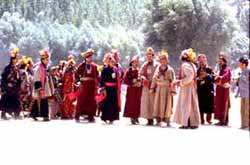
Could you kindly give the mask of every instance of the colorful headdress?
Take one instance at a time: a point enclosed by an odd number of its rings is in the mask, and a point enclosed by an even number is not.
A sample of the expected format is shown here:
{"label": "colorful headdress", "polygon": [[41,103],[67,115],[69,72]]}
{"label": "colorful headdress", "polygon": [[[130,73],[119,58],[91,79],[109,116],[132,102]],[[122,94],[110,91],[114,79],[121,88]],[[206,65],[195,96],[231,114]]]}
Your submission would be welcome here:
{"label": "colorful headdress", "polygon": [[194,52],[192,48],[188,48],[190,49],[183,50],[181,54],[181,57],[187,58],[191,61],[193,62],[194,61],[196,57],[196,53]]}
{"label": "colorful headdress", "polygon": [[10,53],[10,54],[12,58],[17,58],[19,52],[19,48],[15,48],[11,50]]}

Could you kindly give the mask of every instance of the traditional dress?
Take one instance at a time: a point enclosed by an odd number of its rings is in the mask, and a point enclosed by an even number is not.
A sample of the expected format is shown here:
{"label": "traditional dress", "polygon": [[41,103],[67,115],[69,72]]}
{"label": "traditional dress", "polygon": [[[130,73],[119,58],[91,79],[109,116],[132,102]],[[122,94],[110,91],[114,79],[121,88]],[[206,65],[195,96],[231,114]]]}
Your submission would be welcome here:
{"label": "traditional dress", "polygon": [[241,99],[241,127],[242,129],[249,128],[250,124],[250,103],[249,94],[250,88],[249,84],[250,80],[249,75],[250,77],[250,70],[249,68],[245,68],[241,73],[239,81],[239,92]]}
{"label": "traditional dress", "polygon": [[230,106],[230,91],[231,73],[230,69],[225,63],[221,68],[219,73],[219,77],[215,80],[216,82],[216,90],[215,103],[214,118],[219,120],[221,125],[228,125],[228,114]]}
{"label": "traditional dress", "polygon": [[21,83],[20,74],[15,64],[10,64],[6,66],[1,76],[2,77],[1,82],[1,92],[3,92],[0,102],[0,110],[2,110],[2,117],[5,118],[5,113],[9,113],[10,114],[14,113],[15,117],[19,117],[20,111],[21,111],[20,94],[20,87]]}
{"label": "traditional dress", "polygon": [[75,75],[75,71],[74,68],[67,68],[63,76],[62,82],[63,84],[63,96],[64,96],[62,109],[61,110],[61,118],[64,119],[72,119],[74,114],[75,107],[73,103],[74,101],[75,100],[71,100],[66,96],[69,94],[73,92],[74,92]]}
{"label": "traditional dress", "polygon": [[211,119],[214,107],[214,88],[213,84],[214,80],[211,67],[207,66],[203,66],[205,67],[199,67],[197,73],[197,86],[199,105],[201,119],[201,123],[204,124],[204,112],[207,116],[206,115],[206,120],[210,125],[211,123]]}
{"label": "traditional dress", "polygon": [[20,96],[22,111],[29,112],[31,107],[30,107],[32,103],[32,91],[33,87],[32,85],[33,81],[33,77],[32,73],[27,71],[26,68],[22,68],[24,69],[20,69],[20,74],[22,82],[21,83],[21,87]]}
{"label": "traditional dress", "polygon": [[198,101],[196,85],[196,75],[197,71],[196,67],[193,63],[189,62],[183,62],[183,64],[181,65],[179,78],[181,82],[180,83],[180,88],[179,92],[177,96],[177,103],[175,112],[174,117],[174,121],[179,124],[183,126],[188,127],[190,124],[191,127],[195,127],[199,126],[200,122],[200,117]]}
{"label": "traditional dress", "polygon": [[175,75],[174,71],[172,67],[168,65],[164,67],[163,68],[161,64],[160,66],[158,66],[154,74],[153,79],[151,86],[151,90],[152,88],[155,92],[154,106],[153,110],[153,114],[154,118],[158,119],[158,121],[160,121],[165,120],[168,124],[169,126],[170,119],[171,113],[172,115],[173,101],[173,95],[176,91],[175,90],[171,85],[175,79]]}
{"label": "traditional dress", "polygon": [[90,122],[93,122],[96,111],[97,106],[95,98],[95,96],[97,92],[98,83],[99,75],[97,68],[97,65],[93,63],[87,64],[89,63],[82,62],[77,69],[77,70],[75,75],[77,80],[78,78],[81,82],[80,87],[80,91],[78,96],[77,99],[76,111],[75,116],[76,121],[80,121],[79,120],[80,115],[87,115]]}
{"label": "traditional dress", "polygon": [[119,73],[116,67],[114,67],[106,66],[103,70],[101,74],[100,85],[100,87],[105,89],[106,91],[106,97],[103,101],[101,107],[101,113],[102,111],[101,119],[106,122],[107,121],[113,122],[115,120],[119,120],[119,114],[121,106],[120,94],[120,80]]}
{"label": "traditional dress", "polygon": [[156,67],[157,69],[158,63],[154,61],[152,62],[145,62],[142,66],[140,73],[144,78],[142,93],[141,99],[140,116],[141,117],[149,120],[153,120],[154,116],[153,117],[154,101],[154,95],[150,94],[149,91],[152,81],[153,75],[155,71]]}
{"label": "traditional dress", "polygon": [[140,115],[140,106],[142,89],[142,85],[141,81],[142,81],[139,76],[139,72],[138,69],[133,69],[131,66],[126,72],[124,78],[124,83],[127,85],[126,100],[124,112],[124,117],[128,117],[134,119],[138,119]]}
{"label": "traditional dress", "polygon": [[[40,63],[36,65],[34,69],[34,85],[33,94],[34,102],[31,113],[31,117],[37,120],[36,117],[43,117],[45,121],[47,121],[49,117],[49,112],[48,97],[50,97],[52,96],[54,92],[54,88],[52,80],[46,70],[46,65],[42,64],[44,63]],[[41,94],[41,97],[38,96],[38,92],[42,93]]]}

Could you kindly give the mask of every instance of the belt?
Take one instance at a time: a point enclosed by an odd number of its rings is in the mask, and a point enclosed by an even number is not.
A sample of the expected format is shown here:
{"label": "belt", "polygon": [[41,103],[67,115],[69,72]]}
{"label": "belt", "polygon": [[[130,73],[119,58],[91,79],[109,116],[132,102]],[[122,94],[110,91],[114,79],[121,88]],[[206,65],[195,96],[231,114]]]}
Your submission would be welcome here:
{"label": "belt", "polygon": [[80,81],[93,81],[95,79],[91,77],[84,77],[80,79],[82,80]]}
{"label": "belt", "polygon": [[117,83],[107,82],[105,82],[105,85],[109,87],[112,87],[117,86]]}

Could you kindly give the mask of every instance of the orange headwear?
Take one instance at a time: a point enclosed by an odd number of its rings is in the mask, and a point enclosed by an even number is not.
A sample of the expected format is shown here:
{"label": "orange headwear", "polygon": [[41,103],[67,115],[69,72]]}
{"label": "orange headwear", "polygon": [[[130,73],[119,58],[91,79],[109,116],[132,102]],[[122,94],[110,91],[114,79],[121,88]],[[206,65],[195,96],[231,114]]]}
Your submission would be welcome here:
{"label": "orange headwear", "polygon": [[190,49],[183,50],[181,54],[181,57],[183,57],[187,58],[191,61],[193,62],[195,60],[196,56],[196,55],[192,48],[188,48]]}
{"label": "orange headwear", "polygon": [[13,58],[17,58],[18,57],[19,49],[20,48],[15,48],[11,50],[10,53],[11,57]]}

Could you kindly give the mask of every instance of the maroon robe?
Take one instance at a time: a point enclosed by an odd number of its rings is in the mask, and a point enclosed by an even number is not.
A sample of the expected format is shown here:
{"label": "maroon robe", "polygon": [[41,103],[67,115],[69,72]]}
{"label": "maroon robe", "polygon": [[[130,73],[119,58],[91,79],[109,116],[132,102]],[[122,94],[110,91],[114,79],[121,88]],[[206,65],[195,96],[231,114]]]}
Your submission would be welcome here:
{"label": "maroon robe", "polygon": [[93,63],[90,64],[82,63],[78,68],[76,72],[76,78],[81,80],[80,90],[79,94],[77,98],[76,112],[75,117],[76,120],[79,120],[80,115],[88,115],[89,119],[89,120],[93,120],[95,115],[97,106],[95,98],[97,91],[99,76],[97,68],[97,65]]}
{"label": "maroon robe", "polygon": [[219,74],[219,78],[215,80],[217,85],[216,87],[215,106],[214,114],[214,118],[218,120],[226,125],[228,124],[228,113],[230,106],[230,88],[226,87],[225,88],[225,83],[229,83],[230,84],[231,77],[231,73],[230,68],[225,65],[223,65],[221,69]]}
{"label": "maroon robe", "polygon": [[[142,89],[141,81],[142,80],[138,79],[138,70],[132,70],[132,68],[129,68],[126,72],[124,78],[124,83],[128,85],[127,87],[126,100],[124,112],[124,117],[127,117],[135,119],[139,117],[140,115],[140,108]],[[136,83],[135,81],[136,79],[137,81]],[[133,81],[134,80],[134,83]]]}

